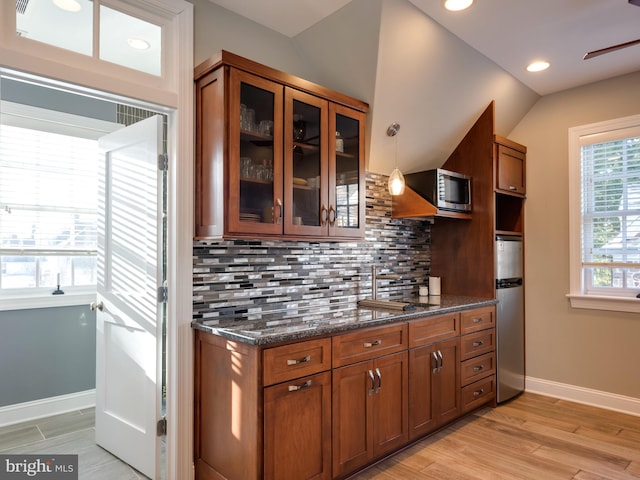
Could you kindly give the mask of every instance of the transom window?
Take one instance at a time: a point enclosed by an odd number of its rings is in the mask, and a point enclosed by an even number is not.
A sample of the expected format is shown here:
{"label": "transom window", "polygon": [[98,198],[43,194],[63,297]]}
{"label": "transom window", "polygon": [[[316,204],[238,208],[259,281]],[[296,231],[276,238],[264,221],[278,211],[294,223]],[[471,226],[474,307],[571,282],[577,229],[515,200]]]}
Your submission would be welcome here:
{"label": "transom window", "polygon": [[[159,77],[162,73],[162,27],[158,25],[90,0],[16,0],[16,36],[36,41],[133,69]],[[99,36],[94,35],[94,13],[98,16]],[[99,5],[97,12],[93,11]]]}

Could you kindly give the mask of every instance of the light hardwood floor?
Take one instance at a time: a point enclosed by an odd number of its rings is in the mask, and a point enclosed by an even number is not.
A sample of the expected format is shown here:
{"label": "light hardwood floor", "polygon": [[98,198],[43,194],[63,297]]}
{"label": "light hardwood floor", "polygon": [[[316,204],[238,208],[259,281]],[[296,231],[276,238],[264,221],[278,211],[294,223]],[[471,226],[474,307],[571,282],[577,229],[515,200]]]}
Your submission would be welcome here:
{"label": "light hardwood floor", "polygon": [[526,393],[494,409],[485,408],[356,476],[357,480],[416,480],[420,479],[455,480],[511,480],[520,479],[543,480],[565,479],[588,480],[640,479],[640,418],[548,397]]}
{"label": "light hardwood floor", "polygon": [[148,478],[95,444],[94,424],[95,420],[94,409],[87,409],[0,428],[0,454],[78,454],[78,480],[139,480]]}

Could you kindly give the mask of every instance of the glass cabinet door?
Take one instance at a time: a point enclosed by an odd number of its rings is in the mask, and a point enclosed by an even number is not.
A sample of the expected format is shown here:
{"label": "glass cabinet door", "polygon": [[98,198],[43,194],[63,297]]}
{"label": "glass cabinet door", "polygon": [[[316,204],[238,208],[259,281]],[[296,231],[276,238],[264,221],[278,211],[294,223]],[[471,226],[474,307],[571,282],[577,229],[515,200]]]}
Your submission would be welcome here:
{"label": "glass cabinet door", "polygon": [[291,235],[328,235],[328,186],[327,182],[328,164],[328,102],[308,94],[287,88],[285,92],[284,135],[284,182],[285,194],[284,217],[284,233]]}
{"label": "glass cabinet door", "polygon": [[330,104],[329,127],[331,134],[329,138],[329,214],[328,219],[330,235],[351,237],[364,235],[365,220],[364,143],[365,114],[336,104]]}
{"label": "glass cabinet door", "polygon": [[228,228],[229,232],[250,233],[281,234],[283,230],[282,163],[282,123],[283,87],[273,82],[231,68],[230,73],[228,167]]}

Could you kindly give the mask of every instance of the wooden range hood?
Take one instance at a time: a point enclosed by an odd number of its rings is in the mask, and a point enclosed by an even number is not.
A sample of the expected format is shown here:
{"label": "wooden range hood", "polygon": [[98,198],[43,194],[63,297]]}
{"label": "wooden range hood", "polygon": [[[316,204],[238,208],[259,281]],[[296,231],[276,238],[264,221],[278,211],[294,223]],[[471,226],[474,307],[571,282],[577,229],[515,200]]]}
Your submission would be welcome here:
{"label": "wooden range hood", "polygon": [[396,219],[409,218],[419,219],[423,218],[444,217],[471,220],[471,214],[465,213],[455,212],[440,210],[421,195],[407,185],[402,195],[392,196],[392,213],[391,217]]}

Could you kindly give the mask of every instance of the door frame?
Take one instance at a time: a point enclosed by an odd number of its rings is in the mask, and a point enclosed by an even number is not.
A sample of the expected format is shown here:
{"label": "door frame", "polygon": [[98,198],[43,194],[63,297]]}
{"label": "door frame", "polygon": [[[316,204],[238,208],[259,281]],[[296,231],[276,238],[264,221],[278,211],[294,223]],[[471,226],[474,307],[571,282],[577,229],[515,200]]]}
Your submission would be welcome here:
{"label": "door frame", "polygon": [[0,36],[0,69],[6,69],[27,79],[39,78],[49,82],[51,86],[74,85],[77,93],[99,90],[107,98],[113,95],[167,107],[169,117],[167,150],[169,158],[167,197],[167,275],[168,291],[167,314],[167,371],[166,414],[168,419],[166,454],[166,479],[189,479],[194,478],[193,455],[193,332],[191,328],[192,307],[193,195],[194,142],[193,45],[193,4],[180,0],[103,0],[104,4],[118,4],[127,6],[129,10],[139,12],[142,17],[156,16],[164,19],[167,29],[164,83],[160,88],[150,88],[136,75],[118,75],[118,67],[108,67],[106,62],[98,68],[93,58],[83,62],[75,53],[39,44],[35,49],[32,41],[15,38],[15,6],[10,2],[0,3],[0,23],[3,32]]}

